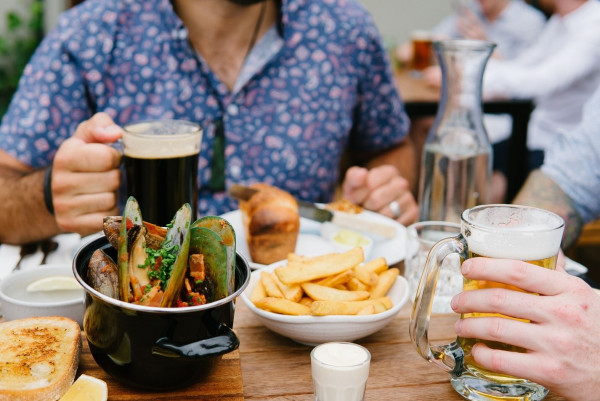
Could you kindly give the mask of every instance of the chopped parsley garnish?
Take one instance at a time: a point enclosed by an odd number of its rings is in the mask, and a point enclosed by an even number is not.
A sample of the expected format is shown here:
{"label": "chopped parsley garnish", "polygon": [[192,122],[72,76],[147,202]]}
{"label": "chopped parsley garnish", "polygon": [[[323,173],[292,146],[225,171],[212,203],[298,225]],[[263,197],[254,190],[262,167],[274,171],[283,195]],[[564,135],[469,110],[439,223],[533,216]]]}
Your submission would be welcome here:
{"label": "chopped parsley garnish", "polygon": [[148,270],[148,277],[152,280],[159,279],[162,289],[163,289],[170,277],[174,262],[175,262],[179,248],[177,244],[167,247],[161,247],[160,249],[156,250],[150,248],[146,248],[147,258],[142,268],[151,267],[155,266],[158,259],[160,259],[160,265],[157,270],[153,269]]}

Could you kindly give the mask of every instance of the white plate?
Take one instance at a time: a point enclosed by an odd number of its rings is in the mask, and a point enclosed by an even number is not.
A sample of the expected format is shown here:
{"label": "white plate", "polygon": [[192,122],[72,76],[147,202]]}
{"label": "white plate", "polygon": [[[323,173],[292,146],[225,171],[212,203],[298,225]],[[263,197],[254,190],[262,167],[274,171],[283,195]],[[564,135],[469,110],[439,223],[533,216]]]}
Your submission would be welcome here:
{"label": "white plate", "polygon": [[[405,256],[406,228],[399,223],[380,214],[366,210],[360,213],[367,219],[392,225],[397,228],[397,234],[394,238],[388,239],[369,235],[373,240],[373,246],[367,261],[379,257],[384,257],[390,266],[404,260]],[[307,256],[316,256],[328,253],[335,252],[334,246],[320,236],[321,223],[301,217],[300,220],[300,231],[295,251],[296,254]],[[250,263],[250,267],[253,269],[264,267],[265,265],[252,262],[245,237],[245,233],[240,210],[236,210],[220,215],[224,218],[231,224],[236,234],[236,248]]]}
{"label": "white plate", "polygon": [[283,261],[268,265],[259,270],[252,272],[250,281],[245,291],[241,294],[241,298],[244,303],[257,317],[262,324],[269,329],[279,334],[289,338],[299,343],[312,346],[326,342],[335,341],[354,341],[372,334],[380,330],[391,322],[408,300],[409,294],[407,281],[403,276],[398,275],[395,282],[386,295],[392,300],[393,307],[387,311],[371,315],[290,316],[266,311],[258,308],[249,300],[255,285],[260,279],[261,271],[273,272],[276,267],[283,266],[287,263]]}

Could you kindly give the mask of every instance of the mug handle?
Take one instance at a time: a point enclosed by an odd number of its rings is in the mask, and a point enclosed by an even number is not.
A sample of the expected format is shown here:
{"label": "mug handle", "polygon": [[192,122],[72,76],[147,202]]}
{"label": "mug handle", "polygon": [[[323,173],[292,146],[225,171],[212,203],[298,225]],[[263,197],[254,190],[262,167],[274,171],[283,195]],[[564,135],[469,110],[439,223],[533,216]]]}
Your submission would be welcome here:
{"label": "mug handle", "polygon": [[172,358],[199,359],[218,356],[228,353],[235,350],[239,347],[239,340],[233,330],[222,323],[217,330],[217,336],[184,345],[176,345],[168,337],[163,337],[158,339],[152,349],[152,354]]}
{"label": "mug handle", "polygon": [[431,311],[440,270],[444,258],[453,253],[457,253],[464,259],[466,255],[467,245],[462,233],[455,237],[443,239],[437,242],[429,252],[421,278],[417,289],[412,311],[409,328],[410,337],[422,357],[445,371],[459,375],[463,369],[464,353],[458,342],[442,345],[433,345],[429,343],[428,333]]}

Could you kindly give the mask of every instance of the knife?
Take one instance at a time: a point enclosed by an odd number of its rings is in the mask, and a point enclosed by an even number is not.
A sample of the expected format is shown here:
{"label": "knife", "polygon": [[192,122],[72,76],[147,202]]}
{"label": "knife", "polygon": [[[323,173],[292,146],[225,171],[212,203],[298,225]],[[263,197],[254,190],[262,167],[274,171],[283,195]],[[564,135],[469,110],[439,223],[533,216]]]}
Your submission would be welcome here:
{"label": "knife", "polygon": [[[321,208],[310,202],[297,199],[299,215],[305,218],[319,222],[330,222],[344,228],[348,228],[363,232],[380,236],[387,239],[395,237],[397,233],[396,227],[383,223],[369,220],[363,216],[342,212],[328,210]],[[252,188],[235,184],[229,188],[229,195],[236,199],[245,201],[258,191]]]}

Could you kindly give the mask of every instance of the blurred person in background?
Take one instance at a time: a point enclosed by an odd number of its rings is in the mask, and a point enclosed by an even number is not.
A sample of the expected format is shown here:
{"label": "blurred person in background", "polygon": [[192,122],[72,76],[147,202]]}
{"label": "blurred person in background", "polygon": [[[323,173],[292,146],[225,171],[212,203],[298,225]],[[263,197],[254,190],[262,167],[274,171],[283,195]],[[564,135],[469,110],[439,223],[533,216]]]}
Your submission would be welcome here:
{"label": "blurred person in background", "polygon": [[[539,0],[538,5],[551,15],[542,32],[534,43],[513,60],[490,59],[485,70],[483,81],[483,95],[485,99],[503,98],[534,99],[534,108],[528,126],[527,138],[528,156],[526,174],[542,165],[544,158],[544,151],[553,144],[561,133],[568,133],[574,136],[573,130],[581,120],[582,108],[600,82],[600,3],[596,0]],[[432,68],[425,72],[425,78],[431,85],[439,86],[441,82],[440,71]]]}
{"label": "blurred person in background", "polygon": [[340,160],[346,147],[360,166],[348,168],[341,187],[342,197],[408,225],[419,213],[411,191],[414,184],[414,158],[412,145],[407,136],[409,122],[393,79],[388,57],[372,18],[357,1],[243,0],[88,0],[61,15],[57,28],[45,38],[26,68],[0,129],[0,243],[23,243],[44,238],[66,231],[84,235],[100,230],[103,216],[117,214],[122,203],[120,154],[112,145],[121,137],[121,126],[133,122],[163,118],[188,120],[199,123],[204,131],[199,164],[199,191],[198,208],[200,215],[221,214],[237,207],[237,202],[226,195],[231,183],[265,182],[281,188],[304,200],[330,202],[339,181]]}
{"label": "blurred person in background", "polygon": [[[521,0],[480,0],[464,1],[456,1],[456,11],[441,21],[431,32],[434,40],[453,39],[462,39],[485,40],[496,43],[492,58],[511,60],[518,56],[537,39],[546,22],[546,18],[543,13]],[[484,123],[491,143],[493,147],[493,172],[491,190],[491,203],[500,203],[504,201],[507,185],[509,138],[512,132],[512,118],[508,115],[484,114]],[[412,56],[412,49],[409,43],[399,48],[398,57],[406,63]],[[424,73],[427,80],[433,74],[441,83],[441,73],[438,66],[432,66]],[[415,130],[428,131],[433,121],[429,119],[424,119],[415,125]]]}
{"label": "blurred person in background", "polygon": [[[544,26],[546,19],[542,12],[527,4],[522,0],[474,0],[470,1],[456,1],[456,12],[445,18],[431,30],[432,38],[439,40],[452,38],[460,39],[488,40],[497,44],[492,57],[507,59],[513,59],[536,40]],[[411,59],[412,53],[410,42],[401,46],[398,50],[398,56],[403,62],[407,62]]]}
{"label": "blurred person in background", "polygon": [[[475,361],[486,369],[531,380],[570,400],[596,400],[600,391],[600,362],[596,352],[600,347],[600,295],[581,279],[570,275],[562,269],[550,270],[520,261],[483,258],[473,258],[462,264],[462,274],[471,279],[501,282],[531,292],[527,293],[501,288],[466,291],[454,297],[451,306],[456,313],[484,312],[497,313],[527,321],[493,317],[463,319],[457,322],[455,329],[459,336],[502,342],[525,348],[528,352],[520,353],[490,349],[484,344],[476,344],[471,351]],[[600,87],[585,106],[581,123],[572,132],[558,135],[548,149],[542,167],[531,174],[513,203],[542,207],[562,216],[566,224],[562,248],[567,249],[575,242],[584,224],[600,217]]]}

